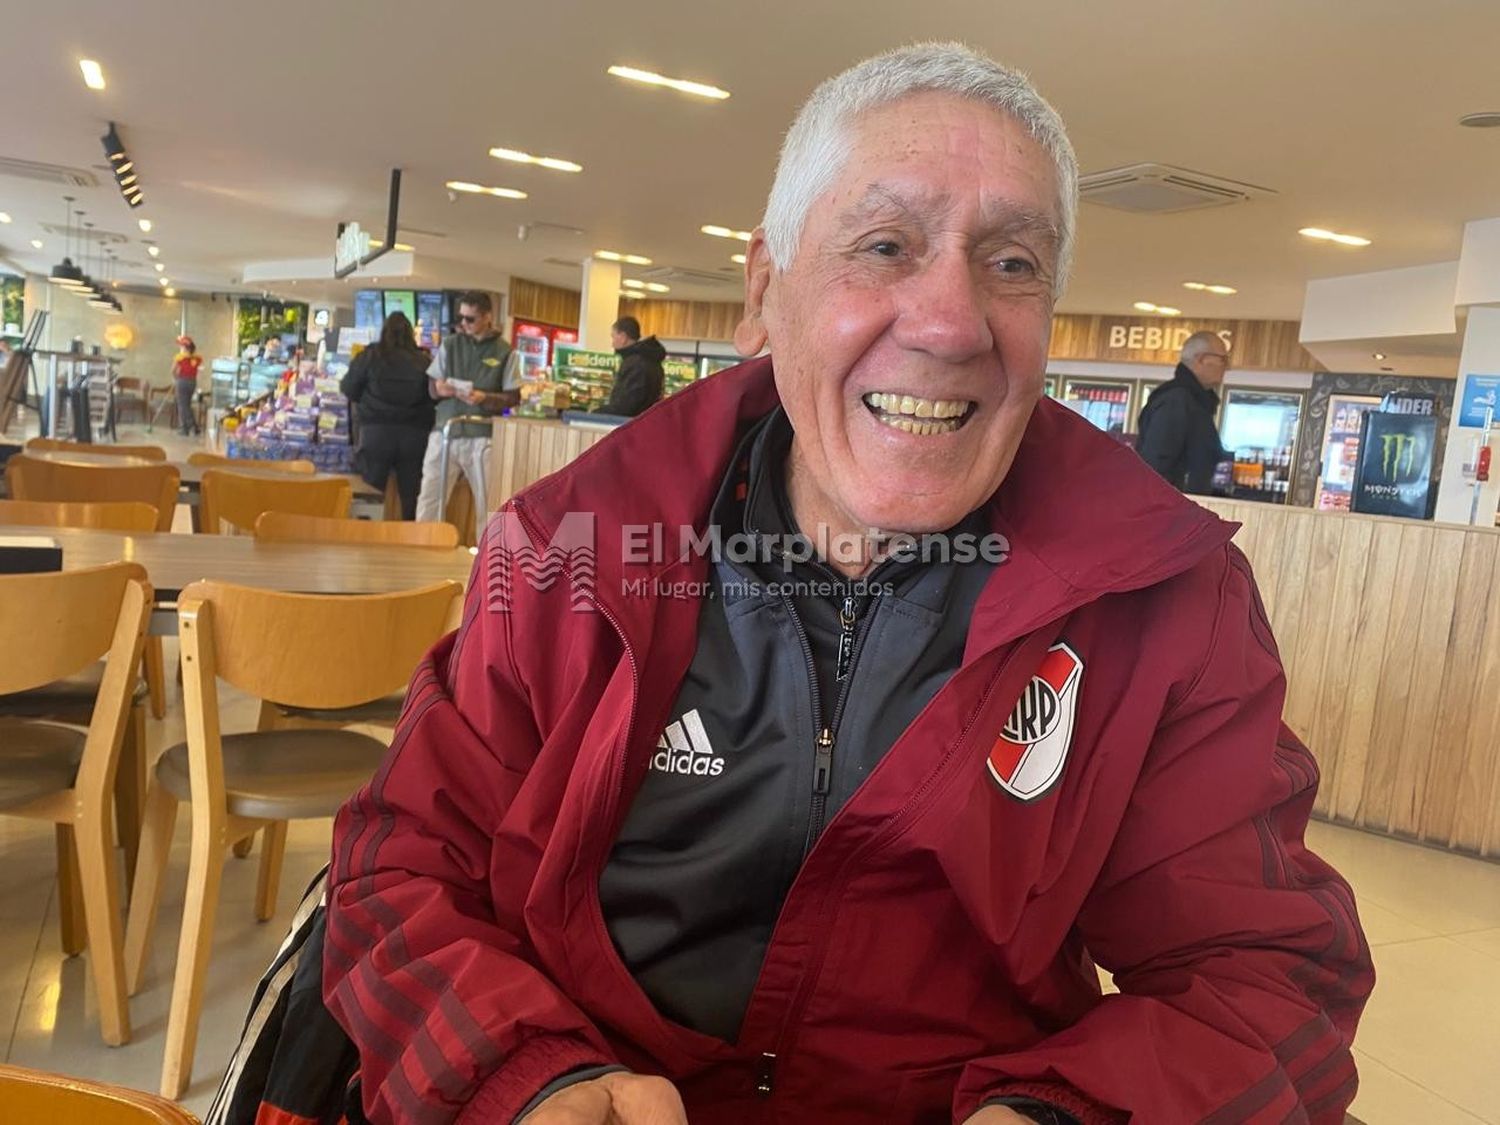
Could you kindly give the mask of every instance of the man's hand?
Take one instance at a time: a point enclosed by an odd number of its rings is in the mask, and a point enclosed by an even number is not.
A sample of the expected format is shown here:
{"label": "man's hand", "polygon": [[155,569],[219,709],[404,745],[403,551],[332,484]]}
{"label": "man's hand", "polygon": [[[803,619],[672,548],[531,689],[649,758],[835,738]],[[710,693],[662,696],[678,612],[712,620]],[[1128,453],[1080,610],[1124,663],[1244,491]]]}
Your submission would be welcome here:
{"label": "man's hand", "polygon": [[462,400],[470,405],[481,406],[491,397],[488,392],[477,389],[471,389],[467,392],[459,395]]}
{"label": "man's hand", "polygon": [[988,1106],[980,1109],[966,1120],[964,1125],[1034,1125],[1032,1120],[1005,1106]]}
{"label": "man's hand", "polygon": [[456,392],[450,381],[444,378],[438,378],[433,381],[433,385],[435,396],[439,398],[447,398],[454,397]]}
{"label": "man's hand", "polygon": [[662,1078],[617,1072],[567,1087],[548,1098],[524,1118],[524,1125],[687,1125],[687,1119],[681,1098],[670,1082]]}

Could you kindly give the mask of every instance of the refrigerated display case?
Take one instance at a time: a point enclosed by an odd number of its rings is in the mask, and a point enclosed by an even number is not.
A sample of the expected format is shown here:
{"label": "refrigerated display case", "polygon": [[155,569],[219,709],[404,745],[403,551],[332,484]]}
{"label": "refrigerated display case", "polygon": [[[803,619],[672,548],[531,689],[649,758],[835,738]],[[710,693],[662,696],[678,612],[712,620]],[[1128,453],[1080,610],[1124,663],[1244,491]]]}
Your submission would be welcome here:
{"label": "refrigerated display case", "polygon": [[698,360],[699,371],[698,378],[702,379],[745,362],[741,358],[704,356]]}
{"label": "refrigerated display case", "polygon": [[1044,386],[1043,390],[1046,397],[1057,398],[1058,384],[1057,376],[1047,375],[1044,380]]}
{"label": "refrigerated display case", "polygon": [[1103,431],[1119,434],[1124,433],[1130,416],[1135,384],[1129,381],[1091,380],[1071,378],[1064,381],[1062,402]]}
{"label": "refrigerated display case", "polygon": [[1303,392],[1234,387],[1226,389],[1221,414],[1220,430],[1222,444],[1233,456],[1229,493],[1236,499],[1284,504],[1288,503],[1296,461],[1299,430],[1305,403]]}
{"label": "refrigerated display case", "polygon": [[1364,395],[1335,394],[1330,396],[1321,449],[1319,476],[1314,506],[1320,510],[1350,511],[1356,471],[1359,460],[1359,448],[1364,416],[1378,408],[1381,401],[1379,397]]}
{"label": "refrigerated display case", "polygon": [[523,379],[535,379],[540,377],[541,370],[552,365],[556,347],[560,345],[576,345],[578,337],[576,330],[548,324],[517,319],[513,321],[511,340],[512,347],[520,354],[520,374]]}

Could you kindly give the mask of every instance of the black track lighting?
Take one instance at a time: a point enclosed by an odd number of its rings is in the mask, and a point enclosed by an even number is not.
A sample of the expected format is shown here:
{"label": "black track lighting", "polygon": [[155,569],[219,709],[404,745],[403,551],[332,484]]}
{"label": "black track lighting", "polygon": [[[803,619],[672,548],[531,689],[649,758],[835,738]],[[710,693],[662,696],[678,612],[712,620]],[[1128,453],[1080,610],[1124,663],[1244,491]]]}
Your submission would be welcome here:
{"label": "black track lighting", "polygon": [[111,121],[108,131],[101,139],[105,153],[111,164],[114,176],[123,198],[132,209],[141,206],[145,200],[133,159],[129,157],[120,138],[115,124]]}

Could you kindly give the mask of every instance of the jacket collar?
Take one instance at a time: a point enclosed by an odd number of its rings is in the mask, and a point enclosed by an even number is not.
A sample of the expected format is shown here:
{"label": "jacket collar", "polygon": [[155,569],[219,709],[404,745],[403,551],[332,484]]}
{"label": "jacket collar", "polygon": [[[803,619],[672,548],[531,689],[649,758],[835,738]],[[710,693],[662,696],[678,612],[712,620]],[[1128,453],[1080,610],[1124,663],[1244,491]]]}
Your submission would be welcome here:
{"label": "jacket collar", "polygon": [[1172,383],[1183,387],[1207,408],[1215,411],[1219,403],[1219,396],[1216,390],[1203,386],[1189,366],[1179,362],[1175,368]]}
{"label": "jacket collar", "polygon": [[[970,638],[970,651],[1003,643],[1104,595],[1146,588],[1191,568],[1227,542],[1236,528],[1173,490],[1132,451],[1054,401],[1044,398],[1037,404],[1009,475],[984,509],[992,528],[1008,537],[1011,555],[997,569],[976,607]],[[683,564],[701,567],[678,554],[679,526],[702,532],[736,450],[750,428],[779,405],[769,356],[704,379],[669,397],[594,446],[568,466],[518,494],[510,503],[547,537],[568,512],[595,512],[597,599],[626,633],[649,626],[652,599],[622,595],[626,581],[657,577]],[[666,551],[643,562],[628,562],[625,526],[662,524]]]}

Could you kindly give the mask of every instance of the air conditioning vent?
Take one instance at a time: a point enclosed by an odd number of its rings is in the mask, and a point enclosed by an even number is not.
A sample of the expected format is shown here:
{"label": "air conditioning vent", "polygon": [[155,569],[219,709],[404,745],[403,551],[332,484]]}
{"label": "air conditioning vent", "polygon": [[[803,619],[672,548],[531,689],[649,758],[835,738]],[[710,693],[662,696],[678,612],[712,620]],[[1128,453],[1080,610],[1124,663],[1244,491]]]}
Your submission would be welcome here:
{"label": "air conditioning vent", "polygon": [[99,179],[89,170],[48,164],[15,158],[0,157],[0,176],[7,176],[60,185],[71,188],[94,188],[99,186]]}
{"label": "air conditioning vent", "polygon": [[633,272],[643,280],[667,284],[700,285],[720,286],[737,284],[740,276],[737,271],[732,277],[715,272],[672,266],[659,266]]}
{"label": "air conditioning vent", "polygon": [[577,258],[567,259],[556,257],[548,257],[543,259],[544,264],[554,265],[578,270],[581,266],[581,260]]}
{"label": "air conditioning vent", "polygon": [[1080,198],[1084,201],[1138,213],[1168,213],[1245,202],[1276,193],[1270,189],[1163,164],[1144,163],[1108,170],[1082,177],[1080,181]]}

